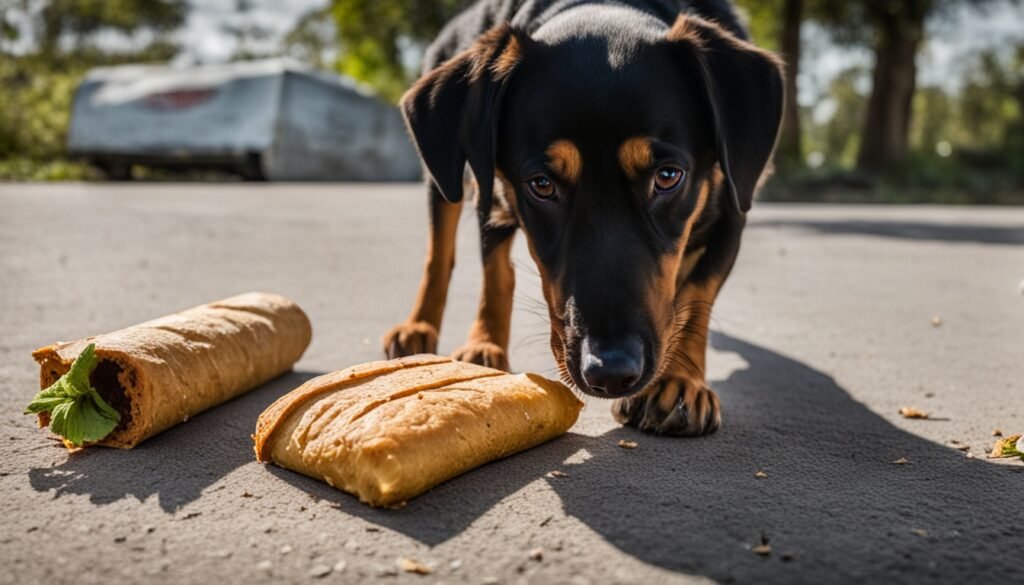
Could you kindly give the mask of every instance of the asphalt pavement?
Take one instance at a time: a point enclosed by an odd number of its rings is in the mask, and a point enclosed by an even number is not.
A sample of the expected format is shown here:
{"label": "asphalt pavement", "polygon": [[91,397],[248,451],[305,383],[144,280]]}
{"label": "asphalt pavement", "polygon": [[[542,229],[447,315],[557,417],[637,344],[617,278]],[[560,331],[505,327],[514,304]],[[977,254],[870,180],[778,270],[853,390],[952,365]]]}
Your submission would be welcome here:
{"label": "asphalt pavement", "polygon": [[[231,583],[697,583],[1021,583],[1024,545],[1024,462],[986,459],[995,431],[1024,433],[1024,209],[781,205],[760,204],[752,211],[739,262],[714,312],[708,379],[723,400],[723,428],[710,438],[656,439],[614,424],[607,403],[590,399],[577,426],[561,439],[454,479],[397,510],[373,510],[320,482],[255,462],[250,437],[258,414],[277,397],[315,375],[381,357],[380,335],[405,316],[415,293],[425,248],[426,196],[416,185],[0,185],[0,584]],[[252,289],[287,294],[307,310],[315,327],[313,344],[294,372],[127,451],[93,449],[71,455],[20,412],[38,389],[38,371],[29,353],[38,346],[104,332]],[[537,274],[519,236],[516,252],[518,271],[511,359],[513,370],[554,374]],[[476,309],[480,268],[475,222],[467,212],[459,234],[458,263],[441,338],[442,353],[460,346]],[[400,571],[397,559],[411,559],[430,569],[426,575]],[[930,412],[929,420],[901,418],[901,406]],[[618,447],[620,438],[638,442],[636,450]]]}

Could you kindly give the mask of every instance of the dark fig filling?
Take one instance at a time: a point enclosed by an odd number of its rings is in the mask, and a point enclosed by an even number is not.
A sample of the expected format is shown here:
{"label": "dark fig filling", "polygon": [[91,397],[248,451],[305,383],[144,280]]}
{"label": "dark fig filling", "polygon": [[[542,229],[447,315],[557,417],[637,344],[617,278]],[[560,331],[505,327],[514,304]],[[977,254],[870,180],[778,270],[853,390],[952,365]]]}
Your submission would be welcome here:
{"label": "dark fig filling", "polygon": [[116,362],[108,360],[100,360],[90,377],[90,382],[100,395],[102,399],[120,414],[120,421],[111,434],[122,431],[127,428],[131,421],[131,402],[119,380],[119,376],[123,372],[123,368]]}

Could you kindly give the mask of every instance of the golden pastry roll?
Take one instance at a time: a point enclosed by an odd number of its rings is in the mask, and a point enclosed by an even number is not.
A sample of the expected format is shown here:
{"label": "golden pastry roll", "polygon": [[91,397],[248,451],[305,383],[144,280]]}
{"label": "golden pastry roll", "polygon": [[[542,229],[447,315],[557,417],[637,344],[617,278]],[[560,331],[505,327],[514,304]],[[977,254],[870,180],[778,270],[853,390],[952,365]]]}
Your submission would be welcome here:
{"label": "golden pastry roll", "polygon": [[534,374],[511,375],[501,371],[431,355],[419,355],[388,361],[372,362],[317,377],[276,401],[258,419],[254,440],[257,459],[305,474],[353,495],[371,506],[397,506],[441,483],[485,463],[541,444],[566,432],[575,423],[583,404],[566,386]]}
{"label": "golden pastry roll", "polygon": [[[43,347],[32,353],[40,368],[41,391],[27,412],[38,413],[41,426],[50,425],[71,447],[90,443],[127,449],[206,410],[249,391],[290,370],[308,348],[312,333],[309,318],[295,302],[276,294],[249,293],[200,306],[111,333]],[[91,421],[101,426],[107,416],[110,427],[102,438],[79,428]],[[61,417],[59,430],[52,424],[55,417]],[[70,402],[68,396],[77,397],[77,402]]]}

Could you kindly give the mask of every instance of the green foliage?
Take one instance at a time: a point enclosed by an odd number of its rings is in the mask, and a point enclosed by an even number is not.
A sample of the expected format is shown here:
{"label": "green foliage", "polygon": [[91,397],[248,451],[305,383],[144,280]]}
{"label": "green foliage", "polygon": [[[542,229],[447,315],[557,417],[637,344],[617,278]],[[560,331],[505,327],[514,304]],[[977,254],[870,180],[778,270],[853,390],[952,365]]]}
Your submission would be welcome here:
{"label": "green foliage", "polygon": [[[82,180],[96,178],[98,173],[84,165],[66,160],[65,147],[74,91],[87,71],[94,66],[134,62],[161,62],[170,59],[178,50],[165,36],[184,21],[188,5],[182,0],[51,0],[42,8],[34,25],[37,46],[28,54],[15,55],[0,49],[0,156],[0,180]],[[96,36],[110,31],[130,35],[144,31],[152,33],[150,41],[132,50],[122,51],[105,50],[97,45]],[[18,30],[9,24],[5,13],[2,40],[15,38]]]}
{"label": "green foliage", "polygon": [[111,433],[116,427],[121,418],[120,414],[105,401],[91,384],[90,376],[98,364],[98,359],[95,355],[95,344],[89,344],[73,362],[68,372],[49,387],[37,394],[25,410],[26,414],[50,413],[50,430],[74,446],[79,447],[86,443],[99,441]]}
{"label": "green foliage", "polygon": [[[865,18],[863,1],[802,0],[802,10],[805,22],[812,22],[828,30],[833,40],[842,45],[865,44],[870,38],[871,28]],[[785,0],[734,0],[741,17],[748,27],[752,38],[760,47],[775,51],[779,50],[779,39],[782,32],[782,18]]]}
{"label": "green foliage", "polygon": [[912,106],[911,150],[907,160],[879,183],[858,175],[854,171],[867,98],[859,88],[868,72],[857,68],[848,69],[833,80],[826,93],[834,111],[830,118],[815,121],[810,107],[802,111],[807,152],[824,154],[824,164],[818,169],[782,169],[766,191],[765,198],[789,200],[825,199],[843,191],[843,200],[874,202],[997,203],[1020,202],[1020,194],[1024,187],[1024,46],[1010,53],[987,51],[968,57],[970,73],[959,92],[933,86],[918,88]]}
{"label": "green foliage", "polygon": [[88,181],[102,178],[100,173],[94,168],[86,164],[67,160],[60,158],[48,160],[31,159],[20,157],[0,158],[0,181],[30,181],[34,182],[63,181]]}
{"label": "green foliage", "polygon": [[[923,191],[925,199],[962,202],[993,202],[1018,199],[1024,188],[1024,46],[993,49],[963,58],[971,62],[957,92],[945,87],[918,87],[911,105],[910,154],[902,164],[892,168],[880,181],[854,173],[865,127],[871,71],[851,69],[834,78],[820,100],[811,108],[803,108],[800,115],[803,150],[815,164],[812,169],[800,164],[777,164],[777,175],[767,191],[768,196],[788,197],[802,188],[813,198],[825,186],[871,190],[868,200],[888,200],[894,193],[905,192],[914,201]],[[813,23],[817,32],[826,31],[832,46],[875,49],[883,31],[903,14],[934,21],[950,17],[966,4],[977,8],[994,2],[990,0],[915,0],[897,4],[888,0],[859,0],[841,3],[818,0],[802,0],[804,23]],[[736,0],[757,43],[767,48],[778,50],[787,0]],[[834,112],[826,116],[812,115],[817,108]]]}
{"label": "green foliage", "polygon": [[826,169],[850,169],[855,162],[860,145],[860,132],[867,106],[867,99],[857,88],[860,81],[866,73],[863,69],[855,67],[840,73],[830,83],[827,100],[832,102],[834,113],[827,121],[815,122],[811,111],[805,111],[802,121],[805,135],[806,149],[809,153],[819,153],[824,156],[823,163]]}
{"label": "green foliage", "polygon": [[63,155],[71,101],[81,73],[48,72],[29,60],[0,55],[0,94],[6,107],[0,108],[0,158],[20,157],[30,159],[54,159]]}
{"label": "green foliage", "polygon": [[40,52],[51,55],[63,52],[62,43],[70,43],[70,50],[75,51],[90,43],[96,34],[103,31],[114,31],[128,35],[147,30],[158,35],[175,30],[184,23],[188,6],[184,0],[49,0],[43,9],[36,30]]}
{"label": "green foliage", "polygon": [[769,50],[778,51],[782,25],[780,17],[783,7],[783,0],[737,0],[736,5],[739,10],[741,17],[747,25],[753,40],[760,46]]}
{"label": "green foliage", "polygon": [[1018,457],[1022,460],[1024,460],[1024,451],[1018,450],[1019,441],[1020,437],[1018,436],[1013,440],[1007,440],[1001,441],[1001,449],[999,453],[1001,457]]}
{"label": "green foliage", "polygon": [[430,2],[415,0],[334,0],[331,9],[339,36],[341,53],[337,65],[337,70],[373,87],[388,99],[396,100],[418,73],[417,68],[408,66],[408,54],[414,54],[433,39],[443,26],[465,4],[465,0],[441,0]]}
{"label": "green foliage", "polygon": [[282,50],[283,54],[319,69],[327,69],[333,67],[333,63],[327,64],[328,54],[333,53],[337,42],[334,23],[329,8],[309,12],[301,17],[295,27],[284,37]]}
{"label": "green foliage", "polygon": [[0,13],[0,42],[7,42],[16,41],[20,36],[20,32],[16,26],[9,20],[9,15],[5,13]]}
{"label": "green foliage", "polygon": [[1024,46],[1019,46],[1012,54],[1003,56],[991,51],[979,54],[975,58],[959,101],[959,121],[963,145],[979,148],[1000,148],[1013,151],[1019,156],[1024,154],[1024,145],[1021,140],[1024,129]]}
{"label": "green foliage", "polygon": [[972,193],[978,202],[989,202],[1000,193],[1021,188],[1024,183],[1024,51],[1024,45],[1009,53],[986,51],[970,57],[969,73],[961,90],[953,95],[938,87],[920,88],[914,100],[914,126],[911,134],[913,150],[911,159],[899,175],[903,181],[913,184],[953,187]]}

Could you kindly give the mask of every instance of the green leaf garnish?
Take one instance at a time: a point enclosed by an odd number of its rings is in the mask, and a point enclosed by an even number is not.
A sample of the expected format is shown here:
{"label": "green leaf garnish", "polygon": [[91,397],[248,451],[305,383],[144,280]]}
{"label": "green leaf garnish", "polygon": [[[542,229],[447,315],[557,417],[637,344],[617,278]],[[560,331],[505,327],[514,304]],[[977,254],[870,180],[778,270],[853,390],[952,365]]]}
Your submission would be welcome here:
{"label": "green leaf garnish", "polygon": [[1002,444],[1002,457],[1019,457],[1024,461],[1024,453],[1016,448],[1016,441],[1007,441]]}
{"label": "green leaf garnish", "polygon": [[48,412],[50,416],[50,430],[63,438],[77,448],[88,442],[99,441],[111,433],[120,421],[120,414],[105,401],[91,384],[89,378],[99,363],[95,355],[95,344],[89,344],[73,362],[69,371],[48,388],[38,393],[25,410],[25,414]]}
{"label": "green leaf garnish", "polygon": [[1001,438],[997,440],[989,456],[991,458],[1000,458],[1019,457],[1024,461],[1024,452],[1017,448],[1023,441],[1021,440],[1022,436],[1018,434]]}

